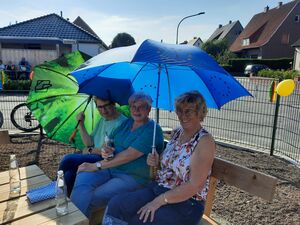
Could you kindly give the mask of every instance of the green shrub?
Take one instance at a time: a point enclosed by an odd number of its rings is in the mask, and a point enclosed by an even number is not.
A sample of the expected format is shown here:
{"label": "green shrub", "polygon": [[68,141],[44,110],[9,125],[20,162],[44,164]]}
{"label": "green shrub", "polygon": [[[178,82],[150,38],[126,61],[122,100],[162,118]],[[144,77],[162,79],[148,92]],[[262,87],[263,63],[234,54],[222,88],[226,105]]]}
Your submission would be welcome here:
{"label": "green shrub", "polygon": [[295,77],[299,76],[299,72],[294,70],[280,71],[282,70],[262,70],[258,72],[258,76],[265,77],[275,78],[280,79],[293,79]]}
{"label": "green shrub", "polygon": [[4,83],[3,88],[5,90],[30,90],[31,80],[8,80]]}

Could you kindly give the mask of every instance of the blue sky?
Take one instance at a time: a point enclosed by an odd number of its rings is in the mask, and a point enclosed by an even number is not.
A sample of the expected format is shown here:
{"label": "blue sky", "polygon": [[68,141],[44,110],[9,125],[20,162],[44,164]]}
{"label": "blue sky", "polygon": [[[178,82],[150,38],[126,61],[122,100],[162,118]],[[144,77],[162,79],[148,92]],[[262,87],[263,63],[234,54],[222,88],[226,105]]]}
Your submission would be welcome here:
{"label": "blue sky", "polygon": [[[240,20],[244,28],[255,13],[262,12],[265,6],[272,8],[277,6],[279,0],[45,0],[1,0],[0,16],[1,14],[0,27],[6,26],[17,21],[20,22],[37,17],[52,13],[60,14],[63,10],[63,17],[74,21],[78,15],[90,25],[90,26],[108,46],[116,34],[122,32],[126,32],[132,35],[138,43],[147,38],[170,43],[175,43],[176,37],[176,30],[178,22],[184,17],[193,14],[204,11],[204,15],[189,18],[182,22],[179,29],[179,42],[192,39],[195,35],[205,41],[220,24],[227,24],[229,20]],[[283,3],[289,2],[289,0],[284,0]]]}

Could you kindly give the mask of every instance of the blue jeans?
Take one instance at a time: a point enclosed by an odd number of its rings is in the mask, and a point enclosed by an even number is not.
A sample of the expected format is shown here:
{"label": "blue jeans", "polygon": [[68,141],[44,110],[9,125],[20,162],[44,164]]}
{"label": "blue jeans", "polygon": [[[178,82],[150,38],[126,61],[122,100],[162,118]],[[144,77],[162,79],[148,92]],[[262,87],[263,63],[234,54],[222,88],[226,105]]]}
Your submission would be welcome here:
{"label": "blue jeans", "polygon": [[60,163],[59,168],[59,170],[63,170],[64,172],[64,177],[67,187],[68,197],[71,193],[73,188],[76,176],[77,170],[79,166],[80,165],[85,162],[92,163],[102,160],[101,156],[97,154],[78,154],[74,153],[76,154],[69,154],[65,155]]}
{"label": "blue jeans", "polygon": [[168,189],[157,185],[156,183],[151,183],[148,187],[138,190],[134,192],[121,194],[116,196],[111,199],[107,207],[105,215],[102,222],[102,225],[147,225],[196,225],[202,217],[204,209],[204,202],[201,202],[191,199],[178,203],[172,204],[168,204],[160,207],[155,213],[153,222],[149,222],[143,223],[143,221],[139,220],[139,216],[137,212],[140,208],[164,192],[168,191]]}
{"label": "blue jeans", "polygon": [[111,198],[116,195],[122,193],[127,192],[134,191],[142,187],[134,178],[129,175],[119,172],[112,171],[108,169],[106,169],[93,172],[82,172],[78,173],[75,182],[73,190],[71,194],[71,201],[89,218],[91,213],[94,209],[105,207]]}

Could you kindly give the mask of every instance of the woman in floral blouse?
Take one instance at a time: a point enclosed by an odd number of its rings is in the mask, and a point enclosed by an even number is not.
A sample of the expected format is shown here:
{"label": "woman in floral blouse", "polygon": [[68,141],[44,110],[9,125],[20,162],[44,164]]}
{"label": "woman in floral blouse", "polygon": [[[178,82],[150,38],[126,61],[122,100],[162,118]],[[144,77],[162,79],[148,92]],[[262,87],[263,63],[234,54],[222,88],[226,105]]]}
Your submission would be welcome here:
{"label": "woman in floral blouse", "polygon": [[[176,113],[180,122],[181,126],[174,131],[170,141],[161,156],[160,169],[157,175],[156,181],[152,183],[145,188],[132,192],[120,194],[113,198],[109,203],[102,224],[123,225],[129,224],[132,225],[144,224],[159,225],[196,225],[202,216],[206,197],[208,189],[208,183],[215,152],[215,144],[212,136],[202,127],[201,123],[205,117],[207,112],[206,104],[202,95],[196,91],[192,91],[183,94],[176,99]],[[151,166],[158,166],[158,153],[148,155],[147,163]]]}

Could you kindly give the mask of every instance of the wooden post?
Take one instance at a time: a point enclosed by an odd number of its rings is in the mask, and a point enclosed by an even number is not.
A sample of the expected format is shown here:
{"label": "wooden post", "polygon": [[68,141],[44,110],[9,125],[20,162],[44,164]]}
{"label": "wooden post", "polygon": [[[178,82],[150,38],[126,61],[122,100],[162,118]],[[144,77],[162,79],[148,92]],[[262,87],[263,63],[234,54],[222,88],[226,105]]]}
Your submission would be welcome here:
{"label": "wooden post", "polygon": [[9,135],[8,130],[0,130],[0,144],[9,144],[11,143]]}
{"label": "wooden post", "polygon": [[209,191],[207,195],[206,200],[204,212],[205,215],[209,217],[212,210],[213,203],[214,199],[215,192],[218,180],[215,177],[211,176],[210,178],[209,187]]}

